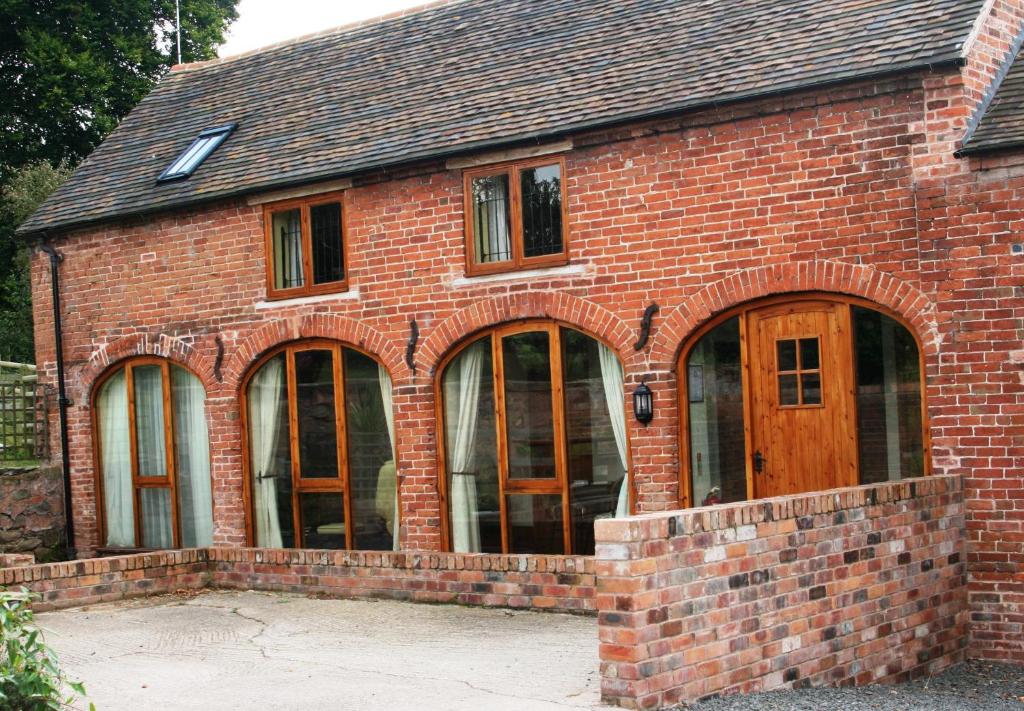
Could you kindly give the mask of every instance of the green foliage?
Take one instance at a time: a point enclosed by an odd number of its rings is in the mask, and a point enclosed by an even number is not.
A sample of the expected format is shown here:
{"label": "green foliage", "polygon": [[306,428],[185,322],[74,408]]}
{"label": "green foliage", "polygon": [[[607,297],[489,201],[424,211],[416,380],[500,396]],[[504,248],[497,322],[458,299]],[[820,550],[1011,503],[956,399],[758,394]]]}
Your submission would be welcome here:
{"label": "green foliage", "polygon": [[[55,165],[63,161],[77,165],[149,91],[158,78],[176,61],[174,0],[0,0],[0,181],[5,180],[10,170],[43,159]],[[181,0],[182,54],[185,62],[212,58],[230,23],[236,18],[236,0]]]}
{"label": "green foliage", "polygon": [[[34,362],[28,256],[13,239],[16,227],[122,119],[144,97],[166,70],[177,61],[174,0],[0,0],[0,358]],[[228,27],[236,18],[236,0],[181,0],[182,62],[213,59]]]}
{"label": "green foliage", "polygon": [[55,167],[45,162],[37,162],[14,171],[5,184],[0,185],[0,360],[13,360],[19,362],[34,362],[34,355],[28,249],[14,239],[14,227],[31,214],[42,201],[66,179],[71,172],[65,163]]}
{"label": "green foliage", "polygon": [[30,606],[33,596],[23,589],[21,592],[0,591],[0,708],[22,711],[47,711],[69,708],[76,698],[86,696],[82,683],[71,681],[60,671],[55,654],[41,639]]}

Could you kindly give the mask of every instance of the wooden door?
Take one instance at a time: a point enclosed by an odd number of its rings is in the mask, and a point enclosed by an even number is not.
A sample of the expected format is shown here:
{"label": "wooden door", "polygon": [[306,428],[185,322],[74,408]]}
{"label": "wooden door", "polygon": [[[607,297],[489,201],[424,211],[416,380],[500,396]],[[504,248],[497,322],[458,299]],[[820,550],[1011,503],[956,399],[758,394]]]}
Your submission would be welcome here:
{"label": "wooden door", "polygon": [[749,312],[746,325],[747,334],[749,379],[750,467],[754,496],[758,498],[857,485],[857,453],[851,329],[849,306],[842,303],[805,301],[770,306]]}

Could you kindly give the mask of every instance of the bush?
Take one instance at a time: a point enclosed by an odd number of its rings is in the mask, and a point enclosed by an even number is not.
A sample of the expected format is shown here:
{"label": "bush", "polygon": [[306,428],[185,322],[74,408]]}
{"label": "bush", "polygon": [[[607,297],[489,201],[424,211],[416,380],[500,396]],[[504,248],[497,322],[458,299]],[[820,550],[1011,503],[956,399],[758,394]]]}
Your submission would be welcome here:
{"label": "bush", "polygon": [[[54,711],[67,708],[79,696],[85,696],[84,686],[79,682],[72,682],[60,671],[55,654],[40,638],[39,630],[34,626],[34,618],[30,605],[34,596],[26,590],[18,592],[0,590],[0,709],[12,711]],[[66,689],[75,692],[69,694]]]}

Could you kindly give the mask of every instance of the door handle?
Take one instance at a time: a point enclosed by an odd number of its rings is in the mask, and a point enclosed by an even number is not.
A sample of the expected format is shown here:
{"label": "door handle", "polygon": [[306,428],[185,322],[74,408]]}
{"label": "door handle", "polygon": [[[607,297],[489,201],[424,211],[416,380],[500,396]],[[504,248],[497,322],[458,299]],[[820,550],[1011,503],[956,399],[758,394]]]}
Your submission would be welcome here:
{"label": "door handle", "polygon": [[764,469],[765,462],[766,462],[765,458],[760,450],[757,450],[753,456],[753,468],[756,473],[762,473]]}

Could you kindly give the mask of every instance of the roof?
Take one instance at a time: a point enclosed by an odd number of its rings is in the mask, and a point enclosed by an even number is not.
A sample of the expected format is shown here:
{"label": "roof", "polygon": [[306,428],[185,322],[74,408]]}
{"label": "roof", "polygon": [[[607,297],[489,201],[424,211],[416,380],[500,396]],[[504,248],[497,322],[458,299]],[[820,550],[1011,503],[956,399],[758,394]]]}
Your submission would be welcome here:
{"label": "roof", "polygon": [[995,94],[974,130],[965,141],[957,155],[968,155],[1024,147],[1024,62],[1020,59],[1024,51],[1018,51],[1003,81],[999,84]]}
{"label": "roof", "polygon": [[[574,131],[798,88],[957,61],[984,0],[546,0],[462,0],[426,7],[412,14],[330,31],[252,53],[172,70],[18,231],[22,234],[83,224],[285,186],[343,177],[375,168],[569,134]],[[157,177],[205,128],[236,122],[239,128],[187,180],[157,184]]]}

